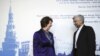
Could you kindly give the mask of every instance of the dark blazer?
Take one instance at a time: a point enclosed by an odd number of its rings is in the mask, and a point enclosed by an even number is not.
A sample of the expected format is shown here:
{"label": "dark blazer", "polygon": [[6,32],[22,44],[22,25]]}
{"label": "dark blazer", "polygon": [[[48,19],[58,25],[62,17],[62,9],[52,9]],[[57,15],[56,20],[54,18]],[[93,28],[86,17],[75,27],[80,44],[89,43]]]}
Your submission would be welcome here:
{"label": "dark blazer", "polygon": [[43,29],[38,30],[40,31],[35,32],[33,38],[34,36],[33,41],[33,55],[36,56],[55,56],[54,43],[53,35],[50,31],[49,33],[51,36],[52,44],[50,43],[50,39],[49,41],[47,37],[46,37],[44,32]]}
{"label": "dark blazer", "polygon": [[[95,39],[95,33],[92,27],[88,26],[86,26],[84,25],[80,32],[77,40],[77,42],[76,46],[77,44],[78,56],[95,56],[95,50],[96,46]],[[74,50],[75,46],[75,37],[76,33],[75,31],[74,36],[73,41],[74,39],[73,44],[73,51],[76,51]]]}

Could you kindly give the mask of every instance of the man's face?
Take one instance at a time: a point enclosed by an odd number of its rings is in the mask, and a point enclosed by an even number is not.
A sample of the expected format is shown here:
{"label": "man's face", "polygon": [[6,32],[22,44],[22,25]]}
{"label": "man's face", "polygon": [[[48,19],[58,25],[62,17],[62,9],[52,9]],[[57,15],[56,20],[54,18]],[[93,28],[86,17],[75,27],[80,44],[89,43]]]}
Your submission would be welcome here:
{"label": "man's face", "polygon": [[79,18],[81,17],[75,17],[73,20],[75,26],[78,28],[83,24],[82,19]]}

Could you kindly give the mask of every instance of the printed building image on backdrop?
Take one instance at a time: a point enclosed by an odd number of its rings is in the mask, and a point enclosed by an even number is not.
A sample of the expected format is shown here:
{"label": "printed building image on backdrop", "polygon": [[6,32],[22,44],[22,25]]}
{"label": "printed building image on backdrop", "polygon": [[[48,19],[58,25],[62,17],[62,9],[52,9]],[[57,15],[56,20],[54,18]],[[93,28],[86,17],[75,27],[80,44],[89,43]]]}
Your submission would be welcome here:
{"label": "printed building image on backdrop", "polygon": [[[29,48],[29,42],[31,41],[25,41],[21,43],[21,48],[19,48],[19,44],[16,40],[16,32],[14,30],[15,26],[13,22],[14,22],[13,19],[13,14],[11,10],[12,10],[11,7],[10,7],[8,15],[8,23],[6,27],[6,31],[5,35],[4,42],[2,42],[2,48],[0,50],[0,56],[16,56],[16,53],[17,55],[18,56],[28,56]],[[17,53],[18,52],[18,55]]]}

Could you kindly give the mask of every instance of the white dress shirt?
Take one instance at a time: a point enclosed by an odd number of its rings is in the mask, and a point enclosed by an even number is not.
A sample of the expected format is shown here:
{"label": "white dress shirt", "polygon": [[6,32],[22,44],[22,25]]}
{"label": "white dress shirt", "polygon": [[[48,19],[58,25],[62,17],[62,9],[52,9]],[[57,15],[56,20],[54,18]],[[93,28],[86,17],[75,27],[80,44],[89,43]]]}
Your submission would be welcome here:
{"label": "white dress shirt", "polygon": [[78,29],[75,36],[75,48],[77,48],[77,43],[76,45],[78,38],[78,37],[82,28],[83,28],[83,25],[81,25]]}

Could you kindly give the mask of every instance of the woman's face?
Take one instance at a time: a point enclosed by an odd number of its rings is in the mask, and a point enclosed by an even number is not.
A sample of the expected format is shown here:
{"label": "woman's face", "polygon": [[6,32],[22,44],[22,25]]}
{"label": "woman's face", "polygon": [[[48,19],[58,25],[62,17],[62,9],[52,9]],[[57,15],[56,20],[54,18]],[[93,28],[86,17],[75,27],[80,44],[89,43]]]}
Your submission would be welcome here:
{"label": "woman's face", "polygon": [[50,29],[52,25],[52,21],[49,21],[49,22],[46,27],[47,31],[48,30]]}

